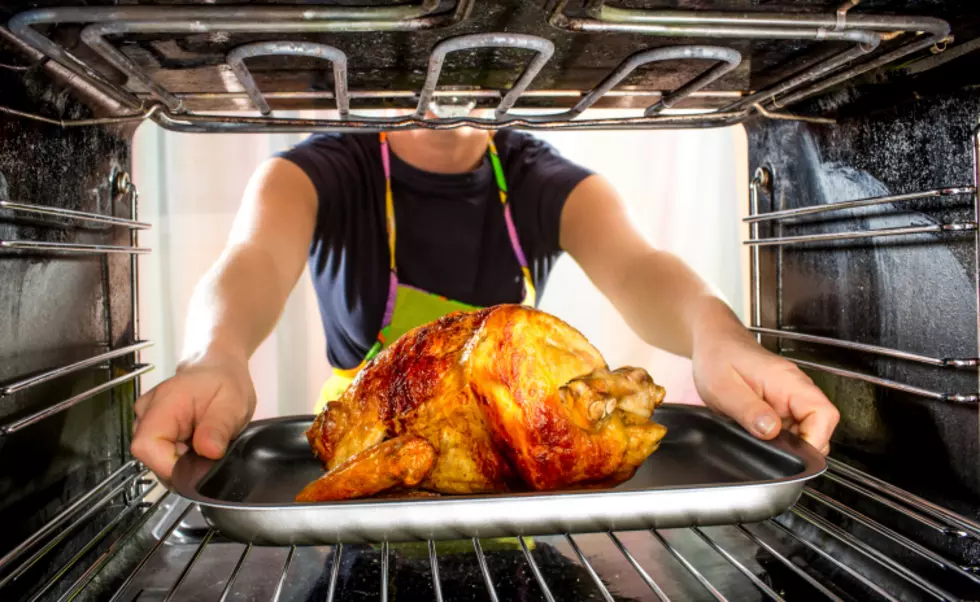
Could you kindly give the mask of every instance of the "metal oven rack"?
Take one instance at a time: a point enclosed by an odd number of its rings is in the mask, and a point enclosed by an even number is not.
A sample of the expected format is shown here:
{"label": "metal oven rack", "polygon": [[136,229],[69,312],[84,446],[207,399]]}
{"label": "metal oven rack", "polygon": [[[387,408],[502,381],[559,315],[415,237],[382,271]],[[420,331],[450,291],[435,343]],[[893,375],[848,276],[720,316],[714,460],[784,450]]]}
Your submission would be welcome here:
{"label": "metal oven rack", "polygon": [[[108,37],[218,32],[267,34],[350,33],[439,30],[467,21],[474,9],[474,0],[458,0],[450,11],[439,11],[439,0],[425,0],[419,4],[382,7],[251,6],[165,7],[132,6],[35,9],[15,16],[8,26],[15,37],[63,66],[118,105],[127,114],[115,119],[152,119],[164,127],[186,132],[338,131],[471,126],[487,129],[509,125],[534,129],[642,127],[649,128],[715,127],[740,123],[758,114],[771,118],[795,118],[778,111],[864,73],[930,47],[939,52],[950,31],[948,23],[935,18],[850,14],[851,1],[830,15],[777,12],[714,13],[706,11],[613,8],[595,0],[585,2],[585,16],[569,16],[568,0],[553,1],[545,17],[549,27],[570,35],[581,33],[637,34],[654,38],[844,42],[852,47],[830,55],[761,90],[735,94],[728,106],[690,114],[663,114],[681,100],[705,93],[702,89],[738,65],[741,57],[731,48],[684,46],[653,49],[629,56],[591,91],[528,89],[536,74],[550,59],[555,46],[547,39],[520,33],[480,33],[445,39],[433,48],[421,90],[347,90],[347,65],[357,61],[333,46],[285,39],[250,44],[230,51],[225,62],[244,92],[204,93],[203,98],[247,99],[261,116],[199,114],[186,109],[185,102],[202,97],[170,92],[110,41]],[[439,75],[446,53],[487,47],[534,50],[537,54],[510,90],[436,90]],[[333,63],[334,92],[288,91],[261,92],[245,64],[246,57],[284,55],[315,57]],[[708,59],[722,62],[673,91],[613,89],[635,68],[651,60]],[[94,53],[149,92],[140,94],[108,80],[70,50],[45,37],[37,28],[53,24],[81,24],[81,39]],[[430,99],[442,95],[481,101],[499,101],[493,118],[424,118]],[[652,102],[642,116],[607,119],[577,119],[583,111],[607,96],[622,95],[649,96]],[[338,109],[338,119],[304,119],[273,116],[268,99],[333,99]],[[415,114],[402,118],[374,118],[353,115],[352,99],[380,99],[399,105],[415,102]],[[573,100],[572,110],[542,115],[516,115],[511,112],[519,99],[532,97],[555,102]]]}
{"label": "metal oven rack", "polygon": [[[137,255],[148,253],[150,249],[138,247],[138,230],[149,229],[151,225],[137,220],[137,191],[125,172],[114,173],[110,186],[114,194],[127,195],[132,209],[131,218],[4,200],[0,200],[0,209],[12,216],[26,216],[38,225],[70,230],[80,226],[101,229],[125,228],[130,231],[130,245],[85,244],[70,242],[54,242],[19,239],[0,239],[0,261],[25,254],[58,257],[129,255],[133,296],[131,309],[133,317],[132,343],[70,363],[0,384],[0,403],[45,384],[84,370],[103,367],[112,371],[109,379],[67,398],[47,403],[44,407],[0,424],[0,448],[10,436],[123,385],[139,390],[139,378],[154,368],[152,364],[139,363],[139,352],[153,344],[139,339],[137,313]],[[34,568],[43,566],[45,556],[56,550],[101,512],[110,511],[122,501],[125,505],[96,536],[81,547],[70,563],[75,563],[113,531],[115,527],[138,515],[146,508],[145,499],[150,493],[148,471],[131,459],[87,492],[66,504],[51,520],[0,558],[0,592],[15,583]],[[41,598],[64,575],[63,571],[50,576],[37,590],[35,597]],[[104,278],[102,292],[108,298],[107,283]]]}
{"label": "metal oven rack", "polygon": [[[40,531],[34,540],[3,558],[0,567],[16,567],[0,581],[0,589],[35,563],[106,501],[128,491],[128,501],[118,518],[98,535],[116,539],[68,586],[59,600],[71,600],[96,584],[96,577],[155,516],[166,513],[162,536],[136,564],[113,592],[100,591],[99,598],[120,602],[136,600],[179,600],[193,592],[194,599],[345,600],[357,599],[406,600],[483,599],[492,601],[518,599],[554,601],[572,599],[619,600],[648,599],[673,600],[899,600],[912,599],[969,600],[980,588],[976,567],[938,554],[913,539],[822,492],[831,483],[858,494],[862,503],[873,504],[941,538],[980,543],[980,525],[854,468],[832,461],[830,472],[814,487],[807,488],[802,504],[783,516],[758,524],[673,530],[518,538],[507,542],[475,539],[469,542],[435,542],[311,548],[270,548],[230,543],[202,524],[195,508],[167,495],[149,504],[146,471],[129,463]],[[850,519],[871,536],[860,538],[821,516],[822,509]],[[900,561],[882,551],[889,544],[901,545],[913,558]],[[142,513],[142,518],[124,532],[116,526],[132,513]],[[57,531],[49,544],[28,556],[27,551]],[[54,584],[47,582],[28,599],[35,600]],[[71,571],[70,563],[55,573],[58,577]],[[70,562],[83,561],[81,553]]]}
{"label": "metal oven rack", "polygon": [[[759,194],[770,184],[772,176],[766,168],[760,168],[751,181],[749,215],[743,220],[750,225],[749,239],[743,243],[750,247],[750,269],[752,284],[752,305],[753,309],[751,331],[757,334],[761,342],[763,336],[834,347],[906,361],[941,369],[964,370],[976,373],[980,360],[976,357],[951,358],[930,356],[903,350],[803,333],[792,330],[761,327],[761,282],[758,249],[764,246],[780,246],[881,237],[902,237],[925,234],[948,235],[972,235],[976,249],[980,249],[980,201],[977,192],[980,181],[971,185],[938,189],[912,193],[854,200],[801,208],[758,213]],[[866,207],[928,199],[954,201],[969,196],[973,205],[973,220],[890,228],[758,238],[758,223],[820,215],[861,207]],[[966,392],[936,391],[818,362],[787,356],[786,358],[803,367],[822,371],[846,378],[855,379],[875,385],[949,403],[976,405],[980,400],[976,391]],[[980,133],[974,137],[975,157],[980,157]],[[975,274],[975,282],[980,282]]]}

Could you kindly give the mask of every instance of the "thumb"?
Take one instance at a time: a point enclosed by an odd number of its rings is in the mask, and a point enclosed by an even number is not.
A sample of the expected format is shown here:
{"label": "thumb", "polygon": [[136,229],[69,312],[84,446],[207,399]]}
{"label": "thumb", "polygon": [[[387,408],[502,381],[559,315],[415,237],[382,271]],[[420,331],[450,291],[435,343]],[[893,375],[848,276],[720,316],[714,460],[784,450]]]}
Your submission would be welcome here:
{"label": "thumb", "polygon": [[750,433],[759,438],[767,440],[776,437],[782,428],[781,419],[774,409],[759,396],[730,364],[722,372],[707,388],[701,395],[708,406],[732,418]]}
{"label": "thumb", "polygon": [[246,400],[237,399],[232,396],[218,394],[204,410],[203,415],[199,417],[193,436],[193,448],[199,455],[212,459],[218,459],[223,456],[231,439],[237,435],[247,420]]}

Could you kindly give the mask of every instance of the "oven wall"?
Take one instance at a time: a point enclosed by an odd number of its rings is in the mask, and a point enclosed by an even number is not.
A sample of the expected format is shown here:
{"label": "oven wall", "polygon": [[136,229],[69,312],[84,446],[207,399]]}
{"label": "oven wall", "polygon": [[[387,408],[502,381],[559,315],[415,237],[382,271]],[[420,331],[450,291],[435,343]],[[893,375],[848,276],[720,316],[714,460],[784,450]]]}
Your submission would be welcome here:
{"label": "oven wall", "polygon": [[[765,247],[760,248],[762,325],[872,344],[944,358],[973,358],[977,356],[977,301],[975,233],[909,236]],[[783,122],[755,122],[748,127],[751,169],[767,166],[774,174],[772,193],[761,195],[759,212],[946,187],[974,185],[973,134],[980,111],[980,93],[950,92],[841,120],[836,126]],[[980,480],[978,473],[978,405],[938,401],[816,371],[809,372],[842,411],[842,423],[834,437],[835,455],[868,467],[883,478],[974,516],[979,508]],[[967,195],[940,201],[915,201],[825,214],[818,220],[760,223],[759,237],[853,230],[975,220],[974,199]],[[949,393],[976,394],[977,371],[935,368],[824,346],[813,346],[765,337],[765,344],[795,357],[846,367],[891,380]]]}
{"label": "oven wall", "polygon": [[[133,332],[130,255],[82,255],[0,249],[0,386],[132,343]],[[29,536],[73,500],[88,491],[128,460],[128,441],[134,390],[132,382],[87,399],[14,433],[0,432],[0,557]],[[128,140],[100,127],[66,128],[0,113],[0,200],[130,217],[130,196],[112,194],[110,186],[114,172],[128,167]],[[88,110],[51,82],[38,65],[27,70],[0,68],[0,105],[53,118],[89,118]],[[131,357],[107,365],[79,371],[14,394],[0,396],[0,427],[92,389],[131,366]],[[116,227],[66,227],[66,220],[36,217],[0,209],[0,239],[129,246],[130,230]],[[69,560],[81,544],[92,539],[116,511],[110,510],[96,516],[70,536],[26,581],[36,581]],[[0,64],[25,65],[24,57],[3,51],[0,45]],[[4,590],[7,595],[18,591],[16,585]]]}

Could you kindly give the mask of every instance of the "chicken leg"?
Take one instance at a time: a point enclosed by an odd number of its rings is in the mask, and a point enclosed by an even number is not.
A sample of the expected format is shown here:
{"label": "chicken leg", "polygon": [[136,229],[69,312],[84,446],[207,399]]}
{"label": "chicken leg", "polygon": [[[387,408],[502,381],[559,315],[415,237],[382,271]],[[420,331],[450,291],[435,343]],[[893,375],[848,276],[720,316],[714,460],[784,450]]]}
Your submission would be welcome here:
{"label": "chicken leg", "polygon": [[410,488],[418,485],[431,470],[436,460],[435,450],[425,439],[413,436],[403,436],[385,441],[353,456],[344,463],[306,486],[295,499],[299,502],[332,501],[371,496],[398,487]]}

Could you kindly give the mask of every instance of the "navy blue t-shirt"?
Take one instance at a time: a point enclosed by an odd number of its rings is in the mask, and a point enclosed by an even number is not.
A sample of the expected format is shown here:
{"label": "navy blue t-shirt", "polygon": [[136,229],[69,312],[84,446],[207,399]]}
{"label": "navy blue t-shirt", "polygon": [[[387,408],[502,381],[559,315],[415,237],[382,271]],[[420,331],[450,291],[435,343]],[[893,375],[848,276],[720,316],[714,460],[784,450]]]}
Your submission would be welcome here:
{"label": "navy blue t-shirt", "polygon": [[[381,324],[388,291],[389,256],[384,213],[384,177],[377,134],[318,134],[279,156],[299,166],[311,180],[319,197],[317,222],[310,251],[309,265],[326,336],[330,365],[346,369],[357,366],[375,341]],[[392,185],[397,232],[396,258],[400,282],[478,307],[522,301],[522,276],[510,244],[492,168],[487,155],[474,171],[460,174],[435,174],[414,168],[391,152]],[[508,197],[520,240],[540,299],[550,270],[561,253],[559,242],[560,217],[565,200],[576,185],[592,173],[560,156],[552,146],[520,131],[500,130],[494,136],[509,189]]]}

